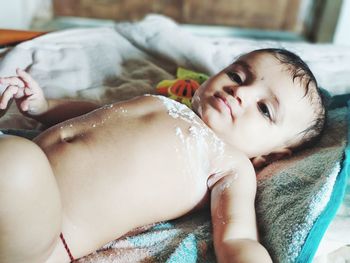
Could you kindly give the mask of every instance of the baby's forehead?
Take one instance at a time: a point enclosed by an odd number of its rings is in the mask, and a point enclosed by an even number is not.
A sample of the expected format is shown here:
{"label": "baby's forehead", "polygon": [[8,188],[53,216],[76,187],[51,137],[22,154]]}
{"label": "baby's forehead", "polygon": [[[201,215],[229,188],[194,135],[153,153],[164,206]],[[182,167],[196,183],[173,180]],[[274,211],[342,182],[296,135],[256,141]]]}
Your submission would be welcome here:
{"label": "baby's forehead", "polygon": [[283,77],[293,82],[295,86],[299,86],[303,89],[306,95],[310,87],[316,88],[316,82],[312,81],[311,76],[301,66],[294,63],[285,58],[283,59],[279,57],[275,54],[264,51],[253,51],[238,58],[233,64],[241,66],[251,72],[255,75],[260,75],[264,78],[264,75],[268,75],[274,79],[279,79],[277,78]]}
{"label": "baby's forehead", "polygon": [[240,57],[230,65],[243,71],[249,76],[256,78],[261,78],[267,81],[279,81],[284,79],[284,81],[293,82],[296,86],[305,85],[301,82],[302,78],[295,77],[294,70],[292,66],[282,62],[277,57],[272,54],[265,52],[251,52]]}
{"label": "baby's forehead", "polygon": [[240,64],[240,65],[248,67],[253,70],[257,70],[259,67],[257,66],[272,66],[280,68],[281,70],[285,70],[288,69],[288,65],[284,63],[283,63],[274,55],[270,53],[266,52],[258,52],[254,51],[243,55],[236,59],[233,63],[234,64]]}

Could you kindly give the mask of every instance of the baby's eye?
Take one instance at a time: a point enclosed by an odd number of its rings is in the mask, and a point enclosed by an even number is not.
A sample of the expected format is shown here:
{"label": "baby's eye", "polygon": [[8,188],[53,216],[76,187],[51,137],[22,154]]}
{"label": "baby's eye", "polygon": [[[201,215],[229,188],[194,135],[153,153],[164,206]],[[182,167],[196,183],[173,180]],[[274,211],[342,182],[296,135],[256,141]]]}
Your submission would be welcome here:
{"label": "baby's eye", "polygon": [[258,103],[258,108],[261,113],[262,114],[266,117],[270,119],[271,121],[271,116],[270,111],[268,107],[265,103],[260,103],[262,102]]}
{"label": "baby's eye", "polygon": [[242,79],[239,75],[239,74],[236,73],[231,71],[227,71],[226,73],[229,78],[233,81],[240,85],[241,84],[243,83]]}

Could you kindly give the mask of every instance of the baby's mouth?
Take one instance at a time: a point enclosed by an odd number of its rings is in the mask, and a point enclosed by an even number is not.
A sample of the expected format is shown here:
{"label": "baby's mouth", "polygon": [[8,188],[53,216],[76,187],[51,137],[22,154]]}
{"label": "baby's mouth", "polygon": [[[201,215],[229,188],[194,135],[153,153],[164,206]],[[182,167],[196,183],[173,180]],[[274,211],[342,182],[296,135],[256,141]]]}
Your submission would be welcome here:
{"label": "baby's mouth", "polygon": [[232,109],[230,105],[226,99],[227,98],[225,98],[221,96],[219,95],[221,94],[214,94],[214,97],[224,104],[225,104],[229,111],[232,118],[233,118],[233,114]]}

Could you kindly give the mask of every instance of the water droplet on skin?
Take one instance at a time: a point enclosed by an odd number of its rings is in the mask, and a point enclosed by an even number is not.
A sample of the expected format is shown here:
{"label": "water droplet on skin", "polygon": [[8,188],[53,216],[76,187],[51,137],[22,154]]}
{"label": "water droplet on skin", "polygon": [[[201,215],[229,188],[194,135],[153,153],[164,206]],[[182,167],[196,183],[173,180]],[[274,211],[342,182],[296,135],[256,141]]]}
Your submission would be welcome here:
{"label": "water droplet on skin", "polygon": [[96,126],[96,124],[93,124],[92,127],[95,128]]}
{"label": "water droplet on skin", "polygon": [[69,127],[73,127],[73,124],[70,124]]}
{"label": "water droplet on skin", "polygon": [[105,105],[101,108],[105,109],[108,109],[113,108],[114,105],[112,104],[108,104],[106,105]]}

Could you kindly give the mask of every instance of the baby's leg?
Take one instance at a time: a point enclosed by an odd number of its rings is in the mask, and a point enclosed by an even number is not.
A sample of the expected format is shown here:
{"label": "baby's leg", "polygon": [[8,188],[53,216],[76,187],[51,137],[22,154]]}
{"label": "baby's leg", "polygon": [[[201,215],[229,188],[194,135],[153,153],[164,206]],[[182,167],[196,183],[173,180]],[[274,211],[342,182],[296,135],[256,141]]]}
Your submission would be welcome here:
{"label": "baby's leg", "polygon": [[[30,141],[19,137],[0,135],[0,262],[22,263],[41,262],[46,262],[54,250],[58,245],[62,219],[60,197],[56,181],[46,156],[43,152],[37,145]],[[66,260],[57,261],[62,262]]]}

